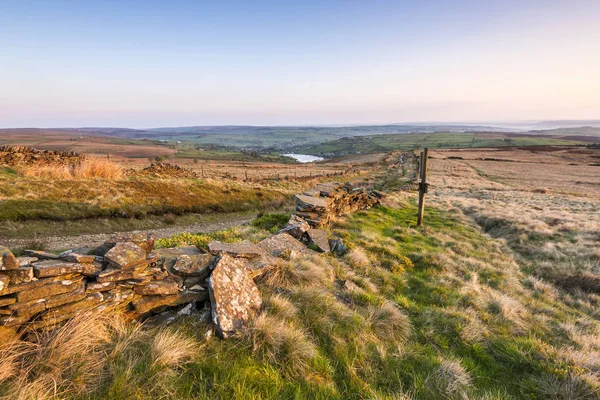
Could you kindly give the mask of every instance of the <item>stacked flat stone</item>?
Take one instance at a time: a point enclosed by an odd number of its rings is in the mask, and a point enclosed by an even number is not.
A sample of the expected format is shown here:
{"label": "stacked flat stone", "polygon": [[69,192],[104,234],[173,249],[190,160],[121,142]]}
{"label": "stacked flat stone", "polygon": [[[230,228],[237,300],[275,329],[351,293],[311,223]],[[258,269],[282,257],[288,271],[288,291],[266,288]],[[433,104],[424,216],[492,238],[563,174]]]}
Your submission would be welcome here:
{"label": "stacked flat stone", "polygon": [[0,165],[16,166],[29,165],[76,165],[87,157],[74,152],[66,152],[46,150],[40,150],[25,146],[0,146]]}
{"label": "stacked flat stone", "polygon": [[314,228],[324,227],[329,223],[332,216],[340,216],[354,212],[358,210],[368,209],[378,204],[384,194],[378,191],[368,191],[360,187],[353,187],[350,183],[342,184],[336,182],[317,185],[312,189],[295,196],[297,204],[295,214],[299,217],[303,219]]}

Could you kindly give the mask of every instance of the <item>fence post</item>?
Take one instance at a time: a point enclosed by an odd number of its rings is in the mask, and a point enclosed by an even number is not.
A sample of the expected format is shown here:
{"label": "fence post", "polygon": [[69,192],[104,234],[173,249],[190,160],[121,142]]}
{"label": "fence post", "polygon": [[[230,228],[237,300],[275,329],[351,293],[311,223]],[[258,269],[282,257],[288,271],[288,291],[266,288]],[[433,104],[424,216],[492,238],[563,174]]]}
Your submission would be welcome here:
{"label": "fence post", "polygon": [[420,167],[419,192],[418,214],[417,219],[417,226],[422,226],[423,224],[424,210],[425,196],[427,192],[428,188],[427,176],[428,154],[428,148],[423,148],[425,149],[421,152]]}

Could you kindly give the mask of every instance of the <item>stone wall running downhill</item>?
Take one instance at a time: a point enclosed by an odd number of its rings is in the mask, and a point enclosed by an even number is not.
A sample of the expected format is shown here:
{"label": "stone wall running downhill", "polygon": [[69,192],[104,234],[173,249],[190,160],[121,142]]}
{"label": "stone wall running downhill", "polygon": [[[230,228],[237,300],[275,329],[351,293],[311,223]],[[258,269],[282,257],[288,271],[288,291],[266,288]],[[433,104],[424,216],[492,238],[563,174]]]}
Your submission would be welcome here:
{"label": "stone wall running downhill", "polygon": [[266,272],[280,258],[291,259],[321,252],[343,253],[346,249],[340,239],[329,239],[326,231],[315,228],[325,226],[332,215],[341,215],[376,205],[383,194],[336,183],[322,185],[296,196],[298,204],[297,211],[283,229],[276,234],[255,244],[248,241],[233,243],[210,242],[207,249],[185,247],[154,250],[153,235],[135,233],[117,237],[96,248],[83,248],[67,251],[58,255],[41,251],[26,250],[24,257],[15,257],[9,249],[0,246],[0,328],[22,331],[51,327],[81,313],[120,311],[131,319],[146,320],[152,324],[168,323],[180,315],[196,314],[200,318],[213,321],[217,333],[224,338],[230,337],[245,327],[261,308],[262,301],[254,280]]}

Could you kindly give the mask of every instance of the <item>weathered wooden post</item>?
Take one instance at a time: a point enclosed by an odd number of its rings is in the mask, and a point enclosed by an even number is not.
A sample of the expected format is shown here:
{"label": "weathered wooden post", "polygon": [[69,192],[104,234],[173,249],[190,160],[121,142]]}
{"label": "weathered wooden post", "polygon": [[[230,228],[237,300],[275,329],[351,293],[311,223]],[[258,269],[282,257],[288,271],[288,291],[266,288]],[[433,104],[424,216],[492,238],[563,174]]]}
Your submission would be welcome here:
{"label": "weathered wooden post", "polygon": [[428,154],[428,148],[423,148],[425,149],[421,152],[420,167],[419,192],[419,202],[418,207],[417,226],[423,226],[424,208],[425,196],[428,190],[427,174]]}

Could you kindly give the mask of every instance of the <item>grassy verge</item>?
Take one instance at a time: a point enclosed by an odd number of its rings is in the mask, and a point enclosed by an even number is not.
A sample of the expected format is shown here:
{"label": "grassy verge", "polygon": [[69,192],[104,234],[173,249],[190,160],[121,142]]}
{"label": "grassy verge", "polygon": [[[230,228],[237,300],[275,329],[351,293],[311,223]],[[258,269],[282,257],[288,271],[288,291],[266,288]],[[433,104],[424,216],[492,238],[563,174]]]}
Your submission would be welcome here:
{"label": "grassy verge", "polygon": [[[263,399],[278,398],[411,399],[598,399],[600,347],[598,317],[562,300],[559,290],[522,270],[504,244],[485,235],[459,212],[428,209],[426,228],[418,229],[414,227],[416,208],[411,201],[401,200],[396,207],[381,207],[351,215],[332,228],[351,249],[343,258],[322,255],[278,262],[273,270],[258,282],[266,307],[242,337],[225,341],[206,335],[210,326],[189,318],[166,330],[191,343],[199,351],[164,369],[152,349],[162,331],[146,331],[143,343],[123,339],[120,353],[101,364],[104,374],[91,381],[81,396],[87,398],[130,398],[161,397],[205,399],[232,398]],[[210,235],[220,240],[235,241],[246,237],[256,242],[266,235],[271,223],[284,217],[266,216],[253,225]],[[189,244],[180,237],[161,245]],[[209,239],[196,235],[198,244]],[[58,381],[58,388],[69,383]],[[12,386],[3,384],[4,391]]]}

